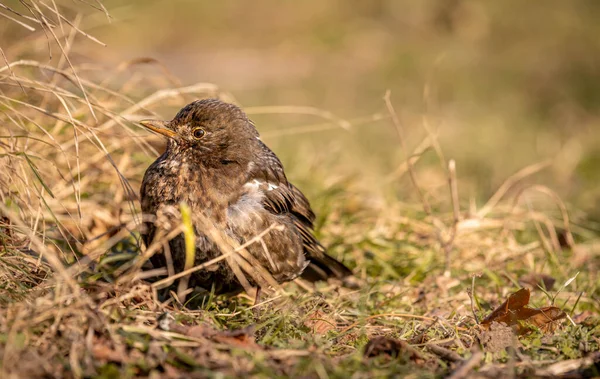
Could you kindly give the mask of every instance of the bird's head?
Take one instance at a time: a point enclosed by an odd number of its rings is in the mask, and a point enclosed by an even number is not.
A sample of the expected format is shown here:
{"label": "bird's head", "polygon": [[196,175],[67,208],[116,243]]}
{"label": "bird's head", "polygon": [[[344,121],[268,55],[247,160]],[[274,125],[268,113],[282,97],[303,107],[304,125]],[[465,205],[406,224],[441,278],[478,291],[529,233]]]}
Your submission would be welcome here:
{"label": "bird's head", "polygon": [[246,115],[240,108],[235,105],[227,103],[217,99],[205,99],[195,101],[183,107],[171,121],[145,120],[139,121],[143,126],[150,130],[165,136],[169,139],[167,149],[187,150],[193,154],[208,158],[223,160],[234,160],[250,157],[244,157],[245,154],[249,154],[252,146],[256,145],[259,134]]}

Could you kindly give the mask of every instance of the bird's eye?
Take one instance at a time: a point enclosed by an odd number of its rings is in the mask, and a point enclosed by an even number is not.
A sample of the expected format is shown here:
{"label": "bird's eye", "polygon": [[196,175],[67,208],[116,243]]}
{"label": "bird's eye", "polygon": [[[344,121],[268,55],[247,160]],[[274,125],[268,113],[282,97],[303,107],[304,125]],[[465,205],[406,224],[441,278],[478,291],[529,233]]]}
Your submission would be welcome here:
{"label": "bird's eye", "polygon": [[193,128],[192,134],[195,139],[201,139],[205,134],[205,133],[204,129],[200,128],[195,128],[194,130]]}

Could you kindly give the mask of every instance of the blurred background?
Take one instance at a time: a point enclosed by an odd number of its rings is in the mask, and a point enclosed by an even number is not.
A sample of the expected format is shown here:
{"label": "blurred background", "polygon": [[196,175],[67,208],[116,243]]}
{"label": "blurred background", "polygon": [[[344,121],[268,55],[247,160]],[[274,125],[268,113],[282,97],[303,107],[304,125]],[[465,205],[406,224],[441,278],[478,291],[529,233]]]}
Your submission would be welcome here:
{"label": "blurred background", "polygon": [[[406,133],[408,154],[412,153],[428,135],[436,135],[445,159],[456,159],[459,190],[465,210],[470,202],[481,206],[509,176],[524,167],[549,159],[553,164],[528,180],[546,185],[556,191],[576,214],[588,221],[600,220],[600,37],[600,2],[589,0],[556,1],[386,0],[308,0],[301,2],[266,0],[251,1],[141,0],[137,1],[106,0],[101,2],[111,15],[110,24],[103,11],[79,6],[71,12],[87,12],[79,27],[108,45],[104,48],[79,35],[71,59],[80,65],[89,62],[112,69],[142,57],[155,59],[162,64],[127,66],[131,73],[162,88],[205,82],[215,83],[248,110],[267,142],[282,158],[293,180],[303,182],[313,175],[343,175],[367,186],[383,188],[409,202],[414,196],[407,175],[395,175],[405,157],[383,100],[387,89]],[[421,183],[434,198],[437,192],[447,192],[447,176],[434,149],[430,147],[416,163]],[[27,40],[32,33],[5,19],[0,26],[0,42],[9,60],[28,59]],[[319,117],[264,112],[257,106],[315,106],[351,123],[348,131]],[[158,113],[168,120],[182,104],[170,104]],[[1,1],[15,9],[25,9],[19,1]],[[35,40],[43,52],[44,39]],[[140,84],[140,93],[150,86]]]}

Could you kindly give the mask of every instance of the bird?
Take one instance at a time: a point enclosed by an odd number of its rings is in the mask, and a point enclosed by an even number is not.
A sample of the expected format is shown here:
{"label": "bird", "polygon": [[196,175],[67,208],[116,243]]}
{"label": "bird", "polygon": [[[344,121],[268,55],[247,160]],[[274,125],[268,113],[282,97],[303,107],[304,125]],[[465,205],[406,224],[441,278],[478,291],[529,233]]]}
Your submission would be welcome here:
{"label": "bird", "polygon": [[[262,140],[254,124],[239,106],[216,99],[200,99],[192,102],[181,109],[171,121],[141,120],[140,125],[167,138],[166,150],[147,169],[143,178],[140,192],[142,214],[152,216],[144,222],[142,238],[148,247],[161,229],[173,222],[181,203],[186,203],[192,215],[201,215],[220,231],[241,245],[245,245],[248,252],[279,284],[299,277],[314,282],[331,278],[343,279],[352,276],[352,271],[342,263],[329,255],[313,233],[314,213],[305,195],[287,179],[282,163],[276,155]],[[189,287],[199,287],[217,294],[240,293],[244,288],[236,273],[225,259],[191,274],[188,283]],[[206,222],[193,221],[195,240],[194,266],[205,263],[223,254],[218,245],[209,235]],[[185,235],[179,234],[167,242],[173,268],[178,272],[185,270]],[[150,260],[155,268],[166,266],[167,258],[164,252],[152,255]],[[256,237],[272,225],[277,225],[257,241]]]}

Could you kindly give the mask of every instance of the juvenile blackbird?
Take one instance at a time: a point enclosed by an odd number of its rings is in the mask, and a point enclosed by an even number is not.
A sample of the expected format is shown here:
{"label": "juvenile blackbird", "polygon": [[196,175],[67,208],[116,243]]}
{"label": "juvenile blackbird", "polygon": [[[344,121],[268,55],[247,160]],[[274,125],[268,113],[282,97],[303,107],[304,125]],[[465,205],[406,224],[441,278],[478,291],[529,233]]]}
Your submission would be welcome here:
{"label": "juvenile blackbird", "polygon": [[[260,139],[259,134],[253,124],[239,107],[213,98],[192,102],[180,110],[171,122],[146,120],[139,122],[145,127],[168,138],[166,150],[146,171],[141,188],[141,206],[144,214],[155,215],[157,222],[145,222],[144,242],[148,247],[160,227],[159,221],[170,216],[182,201],[190,207],[192,215],[201,214],[228,236],[242,245],[274,224],[282,227],[271,229],[260,241],[250,244],[246,249],[279,283],[289,281],[299,276],[312,281],[325,280],[329,277],[344,278],[352,273],[348,268],[328,255],[312,233],[315,216],[308,201],[301,191],[288,181],[280,160]],[[226,260],[222,260],[214,265],[191,275],[189,284],[222,293],[238,292],[243,288]],[[220,248],[208,237],[203,223],[193,222],[196,236],[194,265],[198,265],[221,255]],[[175,271],[182,271],[185,263],[185,239],[181,234],[168,241]],[[157,253],[150,259],[155,267],[165,267],[165,254]]]}

